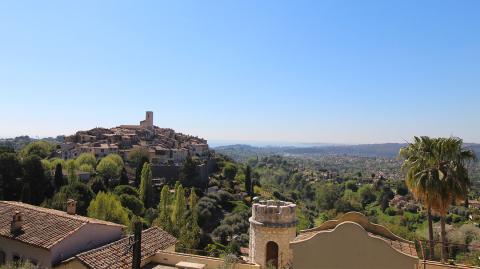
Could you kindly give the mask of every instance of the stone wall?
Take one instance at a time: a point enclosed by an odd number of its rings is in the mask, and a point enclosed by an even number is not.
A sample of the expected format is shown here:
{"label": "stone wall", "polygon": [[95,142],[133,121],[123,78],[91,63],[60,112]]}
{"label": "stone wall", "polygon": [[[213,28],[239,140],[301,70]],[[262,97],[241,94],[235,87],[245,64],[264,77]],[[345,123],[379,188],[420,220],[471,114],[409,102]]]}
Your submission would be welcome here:
{"label": "stone wall", "polygon": [[292,252],[289,245],[296,235],[296,205],[289,202],[276,201],[270,200],[268,201],[261,201],[252,205],[252,216],[250,219],[250,240],[249,244],[250,252],[250,261],[260,265],[263,269],[267,267],[267,244],[274,241],[278,246],[278,268],[286,268],[291,267],[292,259]]}
{"label": "stone wall", "polygon": [[[166,265],[175,266],[179,262],[188,262],[204,264],[206,265],[206,269],[216,269],[221,268],[224,263],[222,259],[211,257],[195,255],[187,254],[165,251],[158,251],[150,260],[150,262],[154,262],[159,264]],[[231,269],[260,269],[259,265],[248,263],[235,263]]]}

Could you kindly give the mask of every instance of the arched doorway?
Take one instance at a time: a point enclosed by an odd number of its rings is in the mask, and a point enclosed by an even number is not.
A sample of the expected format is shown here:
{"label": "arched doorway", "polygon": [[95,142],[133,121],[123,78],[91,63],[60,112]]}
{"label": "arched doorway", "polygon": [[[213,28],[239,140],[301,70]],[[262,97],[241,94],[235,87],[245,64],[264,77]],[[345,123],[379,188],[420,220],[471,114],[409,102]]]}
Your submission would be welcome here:
{"label": "arched doorway", "polygon": [[266,246],[266,266],[269,267],[278,268],[278,247],[277,243],[273,242],[274,241],[269,241]]}

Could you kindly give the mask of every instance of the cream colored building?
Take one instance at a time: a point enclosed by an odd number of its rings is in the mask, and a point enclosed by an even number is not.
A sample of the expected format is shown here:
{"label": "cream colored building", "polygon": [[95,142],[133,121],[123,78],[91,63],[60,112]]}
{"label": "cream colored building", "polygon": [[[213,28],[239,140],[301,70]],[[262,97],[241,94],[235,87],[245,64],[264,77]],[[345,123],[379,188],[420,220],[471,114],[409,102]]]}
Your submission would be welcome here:
{"label": "cream colored building", "polygon": [[67,206],[67,212],[44,208],[18,202],[6,201],[0,201],[0,264],[23,260],[28,260],[41,268],[50,268],[54,265],[79,253],[117,240],[122,237],[124,226],[113,223],[75,215],[75,202],[71,200]]}
{"label": "cream colored building", "polygon": [[319,269],[323,268],[336,269],[382,269],[386,268],[393,269],[417,269],[419,265],[419,259],[417,255],[414,243],[399,237],[395,235],[383,226],[370,223],[364,215],[356,212],[351,212],[344,215],[338,220],[328,221],[316,228],[308,230],[302,231],[290,244],[293,256],[292,266],[296,269]]}

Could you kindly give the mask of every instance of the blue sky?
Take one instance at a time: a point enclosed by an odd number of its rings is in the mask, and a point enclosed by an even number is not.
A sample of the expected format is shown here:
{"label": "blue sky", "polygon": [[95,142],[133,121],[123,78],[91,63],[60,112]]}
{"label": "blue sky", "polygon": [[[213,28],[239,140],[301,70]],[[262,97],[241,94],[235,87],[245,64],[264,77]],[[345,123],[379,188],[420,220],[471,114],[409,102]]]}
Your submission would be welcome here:
{"label": "blue sky", "polygon": [[480,1],[245,1],[12,1],[0,1],[0,137],[20,135],[46,136],[71,133],[97,126],[109,127],[137,122],[143,118],[145,110],[154,110],[154,124],[214,140],[243,141],[353,143],[403,142],[415,135],[447,136],[456,135],[469,142],[480,142],[480,15]]}

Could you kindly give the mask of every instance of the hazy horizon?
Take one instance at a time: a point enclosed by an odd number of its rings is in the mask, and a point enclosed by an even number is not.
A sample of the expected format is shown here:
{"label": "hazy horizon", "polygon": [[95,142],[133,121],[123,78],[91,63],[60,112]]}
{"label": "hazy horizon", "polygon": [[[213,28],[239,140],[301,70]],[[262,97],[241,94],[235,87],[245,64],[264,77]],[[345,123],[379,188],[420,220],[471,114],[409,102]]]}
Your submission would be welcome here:
{"label": "hazy horizon", "polygon": [[12,1],[0,3],[0,58],[0,94],[4,101],[0,107],[0,138],[24,135],[46,137],[99,127],[112,127],[124,124],[136,124],[143,119],[146,110],[154,110],[154,124],[184,133],[199,136],[208,140],[253,141],[269,141],[273,143],[335,143],[342,144],[399,143],[411,140],[413,136],[459,136],[466,142],[480,143],[479,105],[480,95],[480,34],[479,1],[450,2],[422,1],[385,2],[386,1],[263,1],[259,2],[241,1],[216,2],[212,1],[136,2],[97,1],[67,2]]}

